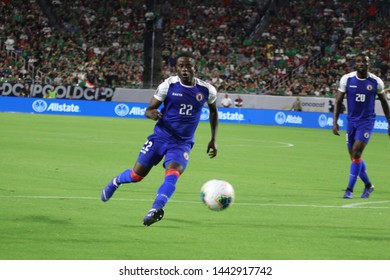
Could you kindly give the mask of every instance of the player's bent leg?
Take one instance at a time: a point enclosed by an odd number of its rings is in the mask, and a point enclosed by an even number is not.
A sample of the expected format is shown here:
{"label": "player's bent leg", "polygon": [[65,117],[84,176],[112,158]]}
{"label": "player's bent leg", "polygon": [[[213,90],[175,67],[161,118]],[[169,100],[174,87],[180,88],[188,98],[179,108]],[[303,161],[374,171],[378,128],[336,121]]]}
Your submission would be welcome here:
{"label": "player's bent leg", "polygon": [[105,202],[109,200],[113,195],[120,185],[126,183],[133,183],[141,181],[144,177],[140,176],[133,171],[135,170],[133,170],[128,169],[123,172],[117,176],[113,178],[103,190],[101,194],[101,198],[103,202]]}

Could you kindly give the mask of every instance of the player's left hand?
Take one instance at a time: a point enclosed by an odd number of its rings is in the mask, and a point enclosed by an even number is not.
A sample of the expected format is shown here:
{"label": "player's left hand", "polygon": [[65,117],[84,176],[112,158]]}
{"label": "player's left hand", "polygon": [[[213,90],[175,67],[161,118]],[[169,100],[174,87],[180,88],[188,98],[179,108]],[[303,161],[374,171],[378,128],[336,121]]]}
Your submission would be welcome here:
{"label": "player's left hand", "polygon": [[213,158],[217,156],[217,146],[215,142],[216,141],[210,141],[208,145],[207,152],[210,158]]}
{"label": "player's left hand", "polygon": [[339,125],[338,124],[334,124],[332,130],[333,134],[339,136],[340,136],[339,131]]}

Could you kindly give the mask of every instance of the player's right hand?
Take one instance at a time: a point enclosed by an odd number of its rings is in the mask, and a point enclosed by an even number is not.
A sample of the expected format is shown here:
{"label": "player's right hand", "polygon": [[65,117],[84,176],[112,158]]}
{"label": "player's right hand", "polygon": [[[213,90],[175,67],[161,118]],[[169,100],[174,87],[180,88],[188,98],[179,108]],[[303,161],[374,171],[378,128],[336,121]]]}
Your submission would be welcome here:
{"label": "player's right hand", "polygon": [[157,121],[158,119],[162,118],[163,114],[159,111],[156,109],[152,109],[154,110],[148,110],[147,113],[147,117],[148,117],[153,120]]}

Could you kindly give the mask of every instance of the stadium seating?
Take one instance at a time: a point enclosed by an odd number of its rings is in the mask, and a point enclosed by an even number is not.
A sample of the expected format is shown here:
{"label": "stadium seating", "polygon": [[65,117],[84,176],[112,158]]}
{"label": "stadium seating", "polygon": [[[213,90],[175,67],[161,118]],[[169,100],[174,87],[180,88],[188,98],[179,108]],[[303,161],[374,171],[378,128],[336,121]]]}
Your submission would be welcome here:
{"label": "stadium seating", "polygon": [[198,74],[201,78],[214,84],[220,92],[230,92],[255,94],[332,96],[342,73],[353,69],[349,59],[362,50],[371,56],[371,70],[387,82],[389,78],[388,54],[389,50],[389,8],[380,1],[374,2],[374,8],[364,1],[317,1],[313,0],[281,1],[241,1],[235,0],[205,1],[195,0],[190,2],[182,1],[95,1],[51,0],[41,1],[3,0],[0,4],[0,81],[18,81],[26,79],[35,83],[74,84],[85,86],[99,86],[139,88],[147,87],[144,83],[144,33],[147,23],[146,13],[152,12],[154,29],[162,34],[161,54],[161,64],[159,81],[175,72],[175,57],[180,50],[191,50],[199,59]]}

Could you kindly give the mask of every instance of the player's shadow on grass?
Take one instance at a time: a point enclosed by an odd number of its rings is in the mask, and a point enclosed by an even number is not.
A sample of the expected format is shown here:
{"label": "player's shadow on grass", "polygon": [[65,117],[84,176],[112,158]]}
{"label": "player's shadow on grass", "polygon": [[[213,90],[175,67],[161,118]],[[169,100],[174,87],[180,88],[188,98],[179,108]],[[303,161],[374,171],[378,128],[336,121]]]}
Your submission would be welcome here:
{"label": "player's shadow on grass", "polygon": [[[200,222],[190,221],[183,219],[168,218],[166,219],[164,218],[163,220],[154,224],[149,227],[153,228],[155,227],[174,228],[182,228],[182,225],[200,225],[204,224],[206,225],[208,223]],[[142,224],[142,221],[140,221],[139,224],[135,225],[130,225],[126,224],[122,225],[121,226],[125,228],[138,228],[141,226],[147,228],[147,227]],[[175,224],[174,226],[171,222],[174,222]]]}
{"label": "player's shadow on grass", "polygon": [[36,223],[55,224],[70,224],[72,220],[68,219],[59,219],[53,218],[49,216],[39,215],[30,215],[32,216],[27,216],[20,218],[14,219],[17,221],[26,221]]}

